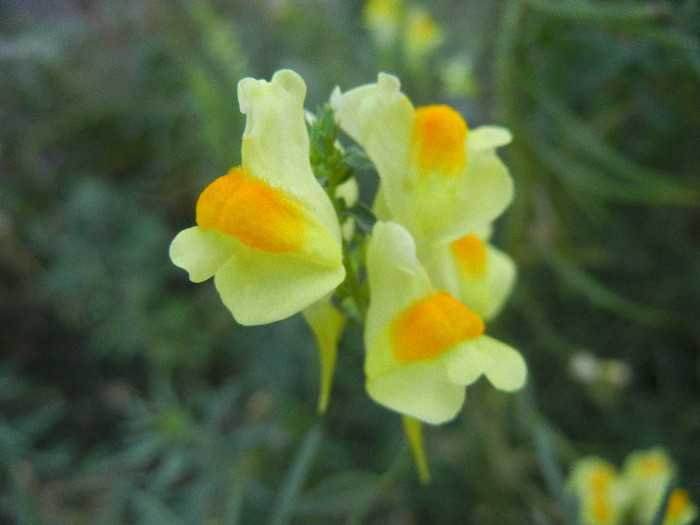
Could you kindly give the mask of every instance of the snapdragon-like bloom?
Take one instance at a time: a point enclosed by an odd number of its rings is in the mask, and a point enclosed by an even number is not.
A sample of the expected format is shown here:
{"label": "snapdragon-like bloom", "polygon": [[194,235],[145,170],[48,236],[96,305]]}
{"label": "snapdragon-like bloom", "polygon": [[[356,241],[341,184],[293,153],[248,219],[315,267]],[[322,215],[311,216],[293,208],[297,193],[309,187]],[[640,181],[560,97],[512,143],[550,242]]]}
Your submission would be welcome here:
{"label": "snapdragon-like bloom", "polygon": [[495,148],[510,142],[510,133],[502,127],[486,126],[470,131],[460,114],[447,106],[438,105],[414,109],[407,97],[401,93],[398,80],[390,75],[380,74],[377,83],[359,87],[344,94],[336,91],[331,99],[341,128],[358,141],[376,165],[381,181],[374,207],[375,213],[380,220],[397,222],[408,229],[416,241],[419,259],[425,265],[434,285],[444,289],[485,319],[490,319],[501,309],[515,282],[516,268],[509,256],[488,243],[492,221],[503,212],[512,199],[512,182],[507,169],[496,155]]}
{"label": "snapdragon-like bloom", "polygon": [[238,95],[241,111],[248,116],[242,142],[242,164],[211,183],[200,195],[196,208],[196,226],[179,232],[171,244],[170,255],[174,264],[187,270],[192,282],[201,282],[214,276],[215,285],[224,303],[239,323],[249,325],[270,323],[291,316],[328,294],[344,279],[345,271],[342,263],[341,230],[332,203],[313,175],[309,159],[309,141],[303,110],[306,87],[300,76],[291,70],[280,70],[273,76],[271,82],[246,78],[239,82]]}
{"label": "snapdragon-like bloom", "polygon": [[426,270],[417,258],[414,240],[408,231],[398,223],[376,222],[367,249],[367,265],[370,299],[365,328],[366,358],[365,362],[366,386],[369,394],[376,402],[398,412],[427,423],[438,424],[451,420],[461,408],[465,397],[465,386],[475,381],[483,374],[497,388],[508,391],[518,390],[525,383],[526,367],[521,356],[515,349],[484,334],[484,323],[480,317],[444,290],[434,289]]}
{"label": "snapdragon-like bloom", "polygon": [[581,525],[620,525],[626,510],[630,493],[619,476],[615,467],[605,460],[595,457],[586,457],[576,462],[567,481],[567,489],[576,496],[578,503],[578,512]]}
{"label": "snapdragon-like bloom", "polygon": [[[634,495],[631,501],[633,516],[641,523],[651,523],[657,512],[669,484],[676,475],[676,468],[672,460],[666,451],[660,447],[655,447],[648,450],[634,452],[628,456],[623,467],[623,477],[632,489]],[[663,523],[665,525],[686,525],[693,522],[699,513],[697,507],[690,499],[689,493],[684,489],[675,487],[670,495]]]}
{"label": "snapdragon-like bloom", "polygon": [[344,93],[336,90],[330,99],[340,127],[364,149],[377,168],[381,183],[382,198],[392,220],[401,224],[420,242],[424,239],[436,243],[450,243],[468,234],[488,229],[492,221],[501,214],[512,200],[513,186],[508,170],[495,153],[495,148],[510,143],[511,135],[506,129],[494,126],[483,126],[470,131],[459,113],[447,106],[439,105],[415,108],[401,91],[399,79],[380,72],[377,83],[361,86]]}
{"label": "snapdragon-like bloom", "polygon": [[401,20],[404,13],[403,0],[368,0],[363,9],[363,20],[366,27],[375,39],[378,45],[383,48],[391,48],[395,43],[400,32],[401,24]]}
{"label": "snapdragon-like bloom", "polygon": [[433,53],[443,44],[445,39],[442,29],[427,9],[419,6],[413,6],[408,10],[406,18],[406,26],[403,35],[403,46],[407,64],[414,67],[426,65],[427,59]]}

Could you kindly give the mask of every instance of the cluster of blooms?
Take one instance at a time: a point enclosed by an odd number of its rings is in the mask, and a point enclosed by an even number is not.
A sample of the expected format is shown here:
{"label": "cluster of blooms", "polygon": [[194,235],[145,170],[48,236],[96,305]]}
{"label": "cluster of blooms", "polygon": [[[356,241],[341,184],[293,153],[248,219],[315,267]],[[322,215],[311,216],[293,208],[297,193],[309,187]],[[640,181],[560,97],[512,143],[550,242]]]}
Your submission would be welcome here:
{"label": "cluster of blooms", "polygon": [[[511,258],[488,243],[492,223],[511,202],[513,189],[509,173],[494,151],[512,140],[508,130],[487,125],[470,131],[459,113],[444,105],[415,108],[401,91],[398,78],[380,73],[377,82],[342,93],[336,88],[330,102],[338,126],[364,149],[379,175],[380,183],[373,210],[377,218],[363,252],[370,298],[364,321],[366,390],[377,403],[416,421],[439,425],[454,418],[465,400],[465,387],[483,375],[497,388],[510,392],[519,389],[526,380],[526,366],[518,351],[484,333],[484,323],[499,311],[511,290],[516,271]],[[169,250],[172,261],[189,272],[191,281],[200,282],[212,277],[223,301],[238,322],[244,325],[268,324],[302,311],[317,339],[321,352],[322,374],[321,411],[326,407],[339,339],[346,319],[331,300],[332,293],[347,278],[344,256],[353,224],[340,222],[332,201],[342,198],[347,203],[357,198],[356,182],[352,178],[326,192],[314,173],[310,160],[310,144],[303,106],[306,87],[301,77],[291,70],[280,70],[268,81],[245,78],[238,85],[238,98],[247,122],[242,141],[242,164],[208,185],[196,205],[196,226],[178,233]]]}
{"label": "cluster of blooms", "polygon": [[363,11],[364,24],[374,39],[380,50],[391,50],[400,47],[408,64],[423,64],[426,58],[442,45],[444,38],[442,30],[428,10],[418,5],[411,5],[405,6],[403,0],[369,0],[365,5]]}
{"label": "cluster of blooms", "polygon": [[[692,523],[698,514],[698,509],[691,501],[686,490],[679,488],[674,488],[667,494],[669,487],[676,475],[676,468],[667,453],[658,447],[643,451],[637,451],[627,457],[621,472],[605,460],[595,457],[586,457],[577,462],[570,473],[567,484],[568,491],[576,497],[578,505],[579,522],[583,525],[619,525],[629,523],[645,525],[653,523],[663,523],[663,525],[686,525]],[[664,513],[662,521],[657,521],[657,515],[660,511]],[[667,495],[668,500],[664,509],[660,509]]]}

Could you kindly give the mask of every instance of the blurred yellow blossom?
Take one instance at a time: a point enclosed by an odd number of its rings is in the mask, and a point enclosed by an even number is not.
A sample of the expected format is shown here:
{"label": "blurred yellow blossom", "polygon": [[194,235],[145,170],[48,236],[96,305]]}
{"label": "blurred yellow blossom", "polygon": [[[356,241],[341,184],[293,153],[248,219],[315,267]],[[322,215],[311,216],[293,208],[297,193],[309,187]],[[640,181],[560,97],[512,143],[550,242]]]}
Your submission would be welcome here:
{"label": "blurred yellow blossom", "polygon": [[[634,497],[631,502],[633,515],[640,523],[650,523],[663,501],[664,495],[669,485],[674,479],[676,475],[676,467],[667,452],[662,447],[656,447],[643,451],[637,451],[629,455],[623,467],[623,475],[626,481],[634,489]],[[676,488],[671,493],[663,525],[687,525],[694,520],[698,512],[697,508],[690,500],[688,493],[684,489]]]}
{"label": "blurred yellow blossom", "polygon": [[401,27],[404,9],[402,0],[368,0],[363,9],[363,19],[365,26],[370,32],[375,39],[378,45],[382,47],[392,47],[397,40]]}
{"label": "blurred yellow blossom", "polygon": [[405,30],[403,32],[403,49],[408,66],[422,66],[428,57],[436,51],[444,42],[444,34],[442,29],[428,10],[420,6],[412,6],[407,13]]}
{"label": "blurred yellow blossom", "polygon": [[620,479],[614,466],[606,461],[595,457],[587,457],[576,462],[569,476],[567,483],[567,489],[577,497],[580,525],[616,525],[621,523],[626,510],[628,496],[626,488]]}
{"label": "blurred yellow blossom", "polygon": [[[645,451],[637,451],[629,454],[620,473],[608,462],[596,457],[585,457],[575,463],[567,481],[567,488],[578,498],[579,520],[584,525],[611,525],[633,523],[643,525],[654,523],[670,484],[674,482],[676,468],[666,451],[660,447],[655,447]],[[697,506],[691,501],[688,491],[675,487],[670,493],[663,520],[663,525],[688,525],[697,517],[698,511]]]}
{"label": "blurred yellow blossom", "polygon": [[474,70],[473,61],[469,56],[460,54],[449,58],[440,63],[438,73],[443,89],[446,95],[453,97],[472,97],[478,92],[478,82]]}

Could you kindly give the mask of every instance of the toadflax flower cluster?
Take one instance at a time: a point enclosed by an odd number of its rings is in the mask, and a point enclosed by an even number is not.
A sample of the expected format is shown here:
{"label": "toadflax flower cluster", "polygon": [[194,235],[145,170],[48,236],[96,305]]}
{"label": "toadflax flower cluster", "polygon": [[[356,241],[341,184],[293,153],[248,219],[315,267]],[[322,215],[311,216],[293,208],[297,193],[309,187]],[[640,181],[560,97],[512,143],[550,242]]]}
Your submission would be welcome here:
{"label": "toadflax flower cluster", "polygon": [[[336,288],[369,288],[367,297],[355,293],[352,313],[359,313],[364,327],[366,389],[374,401],[415,421],[439,425],[456,417],[465,399],[465,387],[484,375],[495,388],[510,392],[521,388],[526,379],[526,366],[518,351],[486,334],[485,322],[497,315],[510,292],[517,273],[512,259],[488,242],[495,221],[513,200],[513,185],[507,169],[495,152],[512,139],[508,130],[490,125],[470,130],[459,113],[445,105],[414,108],[394,76],[380,73],[377,82],[332,94],[330,103],[337,125],[365,151],[381,180],[372,210],[376,221],[366,237],[353,230],[352,207],[355,197],[343,196],[341,187],[351,179],[345,169],[342,177],[334,179],[330,167],[319,176],[310,160],[310,141],[303,108],[306,87],[301,77],[291,70],[280,70],[268,81],[245,78],[237,86],[241,111],[248,117],[242,140],[242,163],[204,189],[196,204],[196,225],[177,234],[169,249],[173,263],[189,272],[190,280],[200,283],[212,277],[222,300],[238,322],[245,325],[272,323],[302,311],[318,341],[322,357],[322,411],[326,407],[338,343],[348,315],[347,301],[333,300]],[[337,209],[345,202],[342,224]]]}
{"label": "toadflax flower cluster", "polygon": [[336,90],[331,100],[341,128],[365,150],[375,166],[381,181],[373,209],[380,221],[375,225],[367,252],[370,298],[365,331],[367,391],[374,400],[396,411],[427,423],[440,424],[453,419],[464,403],[465,387],[484,375],[497,388],[508,391],[518,390],[526,380],[526,366],[520,354],[513,348],[484,334],[484,320],[493,317],[502,306],[515,278],[515,266],[509,257],[487,243],[492,223],[512,201],[513,185],[507,169],[495,154],[495,148],[511,141],[509,131],[496,127],[484,127],[469,131],[462,115],[444,104],[414,108],[394,76],[380,73],[377,83],[359,87],[343,94]]}
{"label": "toadflax flower cluster", "polygon": [[624,525],[630,523],[645,525],[655,523],[666,525],[687,525],[694,522],[698,514],[697,506],[690,500],[689,493],[684,489],[672,486],[677,469],[667,452],[662,447],[655,447],[647,450],[636,451],[627,456],[621,471],[604,459],[592,456],[584,457],[574,464],[567,481],[567,490],[577,499],[578,519],[582,525]]}

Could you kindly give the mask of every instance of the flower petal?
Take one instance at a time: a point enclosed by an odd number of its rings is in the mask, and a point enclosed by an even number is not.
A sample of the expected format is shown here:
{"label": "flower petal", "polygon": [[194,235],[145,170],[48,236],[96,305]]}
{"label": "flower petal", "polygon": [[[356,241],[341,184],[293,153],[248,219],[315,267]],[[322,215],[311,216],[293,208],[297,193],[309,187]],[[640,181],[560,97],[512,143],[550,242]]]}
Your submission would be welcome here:
{"label": "flower petal", "polygon": [[367,377],[366,386],[370,397],[378,403],[398,412],[428,423],[436,425],[444,423],[454,418],[463,404],[465,397],[465,391],[464,387],[448,380],[443,361],[438,360],[434,361],[424,361],[405,365],[375,376]]}
{"label": "flower petal", "polygon": [[501,309],[513,288],[517,271],[515,264],[508,255],[482,240],[477,235],[471,234],[448,244],[423,243],[418,258],[423,261],[434,285],[439,288],[446,290],[485,320],[493,318]]}
{"label": "flower petal", "polygon": [[492,365],[484,371],[484,373],[493,386],[501,390],[510,392],[520,389],[525,383],[527,376],[527,368],[525,362],[519,352],[510,346],[506,344],[488,336],[483,336],[474,341],[478,349],[492,359]]}
{"label": "flower petal", "polygon": [[215,284],[223,302],[241,325],[257,325],[271,323],[288,317],[302,310],[331,291],[344,280],[345,272],[343,265],[333,268],[310,265],[308,262],[286,254],[271,254],[257,250],[238,249],[230,260],[219,269],[215,276]]}
{"label": "flower petal", "polygon": [[263,181],[272,188],[281,188],[286,192],[298,199],[323,222],[340,242],[340,227],[332,204],[313,174],[309,158],[309,138],[304,118],[303,105],[306,89],[303,79],[292,70],[280,70],[274,74],[270,82],[246,78],[240,81],[238,87],[240,110],[248,116],[242,142],[242,167],[244,171]]}
{"label": "flower petal", "polygon": [[416,257],[415,244],[409,232],[399,224],[388,222],[377,222],[374,226],[371,239],[367,248],[367,261],[368,275],[371,298],[365,325],[365,340],[367,348],[380,332],[384,330],[398,314],[420,299],[432,293],[433,289],[427,274]]}
{"label": "flower petal", "polygon": [[469,146],[470,149],[475,151],[493,149],[510,144],[512,140],[512,134],[508,129],[500,126],[488,125],[484,125],[470,131]]}
{"label": "flower petal", "polygon": [[409,152],[414,115],[413,105],[400,90],[400,81],[395,76],[379,72],[377,83],[364,85],[342,94],[337,88],[330,100],[334,109],[336,118],[342,129],[364,149],[374,164],[383,182],[388,185],[386,191],[393,192],[399,189]]}
{"label": "flower petal", "polygon": [[230,259],[235,242],[228,236],[216,230],[205,230],[198,227],[191,227],[180,232],[172,241],[169,252],[171,260],[175,265],[188,271],[190,280],[197,283],[202,282],[213,276],[218,269]]}
{"label": "flower petal", "polygon": [[480,378],[484,371],[493,365],[493,358],[483,352],[479,351],[475,341],[467,341],[456,348],[445,357],[449,377],[451,381],[461,385],[468,385],[473,383]]}

